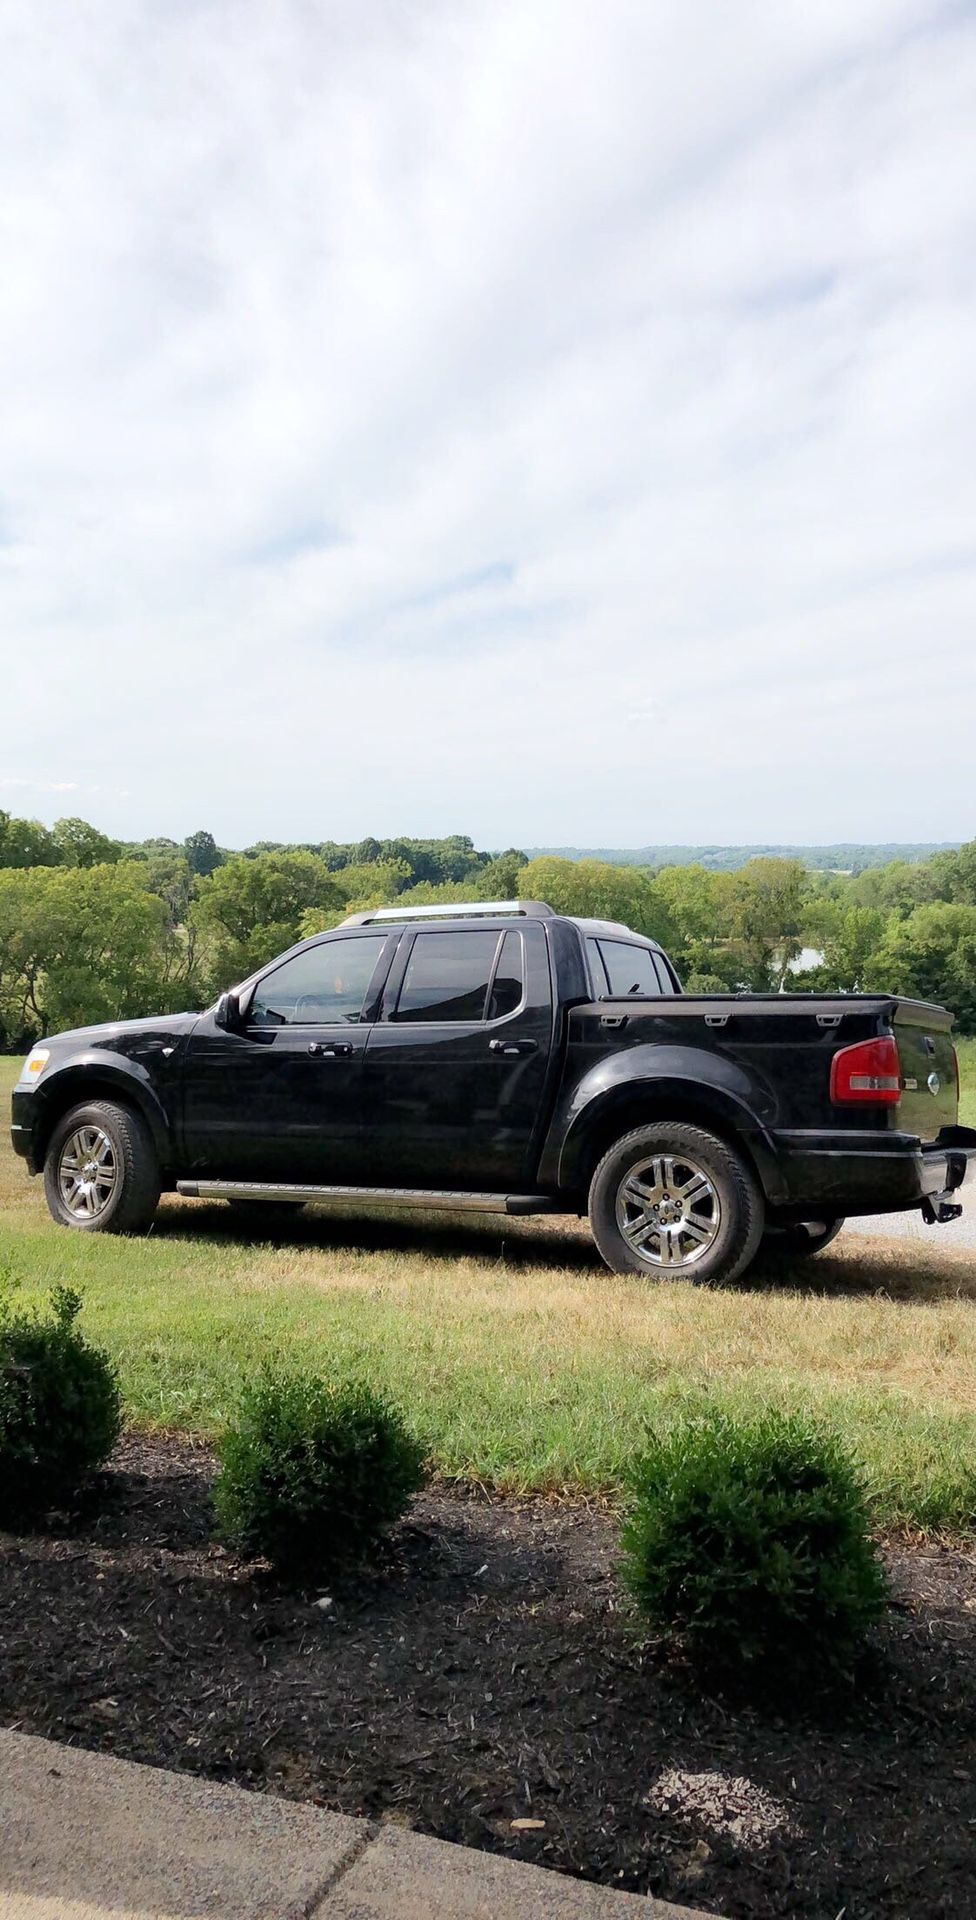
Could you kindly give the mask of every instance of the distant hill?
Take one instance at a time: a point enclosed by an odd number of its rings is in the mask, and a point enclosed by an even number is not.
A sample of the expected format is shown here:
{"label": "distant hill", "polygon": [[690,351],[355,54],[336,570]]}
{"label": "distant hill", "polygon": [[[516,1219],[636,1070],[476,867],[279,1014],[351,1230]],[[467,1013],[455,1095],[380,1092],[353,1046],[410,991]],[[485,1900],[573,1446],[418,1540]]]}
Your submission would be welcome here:
{"label": "distant hill", "polygon": [[755,857],[782,857],[800,860],[810,870],[833,871],[858,871],[899,860],[914,864],[925,860],[935,853],[957,849],[962,842],[931,843],[837,844],[823,846],[781,845],[720,846],[662,845],[631,848],[538,847],[525,849],[529,858],[546,855],[572,860],[594,859],[617,865],[635,865],[652,867],[699,864],[708,869],[733,871]]}

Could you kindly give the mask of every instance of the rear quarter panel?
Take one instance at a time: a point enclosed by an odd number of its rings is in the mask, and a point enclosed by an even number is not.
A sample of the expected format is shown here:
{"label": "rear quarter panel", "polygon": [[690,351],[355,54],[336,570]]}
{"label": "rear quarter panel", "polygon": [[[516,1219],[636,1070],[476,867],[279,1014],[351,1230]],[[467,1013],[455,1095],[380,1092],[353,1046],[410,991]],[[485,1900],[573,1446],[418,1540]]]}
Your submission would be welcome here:
{"label": "rear quarter panel", "polygon": [[873,1108],[850,1108],[841,1116],[829,1099],[830,1064],[837,1047],[873,1036],[883,1028],[886,1003],[878,998],[819,1001],[811,996],[769,995],[739,1001],[725,997],[679,997],[636,1003],[632,1000],[590,1002],[568,1011],[564,1076],[540,1171],[544,1183],[577,1189],[587,1158],[587,1137],[619,1105],[646,1096],[649,1112],[669,1101],[676,1115],[689,1106],[740,1136],[750,1148],[771,1199],[779,1190],[776,1134],[801,1129],[875,1130],[890,1123]]}

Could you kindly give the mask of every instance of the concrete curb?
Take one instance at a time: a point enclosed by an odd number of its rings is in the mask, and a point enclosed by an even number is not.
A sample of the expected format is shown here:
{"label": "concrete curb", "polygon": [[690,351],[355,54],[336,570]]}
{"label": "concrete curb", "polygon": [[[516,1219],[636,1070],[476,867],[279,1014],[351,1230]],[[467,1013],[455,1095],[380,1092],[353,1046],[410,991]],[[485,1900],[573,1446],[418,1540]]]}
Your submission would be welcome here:
{"label": "concrete curb", "polygon": [[614,1892],[516,1861],[423,1837],[408,1830],[347,1818],[295,1803],[0,1730],[0,1920],[629,1920],[716,1920],[715,1916],[625,1893]]}

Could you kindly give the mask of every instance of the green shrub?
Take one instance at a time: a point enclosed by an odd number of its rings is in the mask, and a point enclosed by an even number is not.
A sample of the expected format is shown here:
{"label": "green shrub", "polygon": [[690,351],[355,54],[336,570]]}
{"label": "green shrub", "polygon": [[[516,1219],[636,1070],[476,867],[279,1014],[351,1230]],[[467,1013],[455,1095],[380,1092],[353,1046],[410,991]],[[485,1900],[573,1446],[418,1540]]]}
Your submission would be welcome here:
{"label": "green shrub", "polygon": [[34,1311],[15,1312],[9,1298],[0,1295],[0,1521],[15,1524],[29,1520],[74,1494],[87,1474],[104,1462],[118,1438],[121,1424],[121,1403],[115,1371],[107,1356],[84,1339],[74,1325],[82,1304],[79,1295],[61,1286],[53,1291],[49,1318]]}
{"label": "green shrub", "polygon": [[847,1666],[867,1627],[883,1610],[887,1597],[886,1579],[869,1534],[865,1502],[859,1479],[842,1446],[831,1435],[797,1417],[768,1412],[740,1422],[722,1414],[685,1422],[654,1437],[632,1472],[631,1506],[624,1528],[625,1579],[639,1603],[662,1636],[704,1664],[726,1669],[775,1661],[787,1669],[814,1664],[834,1668]]}
{"label": "green shrub", "polygon": [[242,1553],[266,1556],[279,1571],[293,1577],[314,1579],[356,1561],[403,1512],[425,1478],[423,1450],[407,1430],[398,1409],[364,1385],[353,1383],[332,1385],[312,1375],[267,1372],[243,1394],[238,1416],[219,1444],[220,1470],[213,1495],[219,1536]]}

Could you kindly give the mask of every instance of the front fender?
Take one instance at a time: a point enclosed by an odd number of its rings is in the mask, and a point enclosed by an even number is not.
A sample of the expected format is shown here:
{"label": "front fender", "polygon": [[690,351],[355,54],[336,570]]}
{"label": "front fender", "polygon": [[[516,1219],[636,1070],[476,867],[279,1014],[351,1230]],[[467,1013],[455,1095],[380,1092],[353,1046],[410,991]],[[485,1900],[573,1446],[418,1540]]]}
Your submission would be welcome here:
{"label": "front fender", "polygon": [[776,1111],[775,1094],[765,1081],[725,1056],[694,1047],[649,1045],[632,1047],[600,1059],[558,1102],[543,1153],[539,1183],[577,1194],[586,1185],[594,1143],[603,1139],[619,1114],[621,1133],[640,1124],[642,1109],[650,1120],[669,1112],[674,1117],[710,1124],[745,1144],[756,1166],[767,1199],[774,1203],[787,1198],[780,1160],[768,1122]]}
{"label": "front fender", "polygon": [[124,1095],[138,1110],[150,1128],[161,1163],[165,1164],[171,1156],[171,1130],[165,1110],[142,1063],[102,1049],[90,1049],[47,1071],[26,1097],[29,1102],[29,1158],[38,1169],[42,1165],[47,1142],[59,1118],[71,1106],[87,1098],[111,1097],[113,1093]]}

